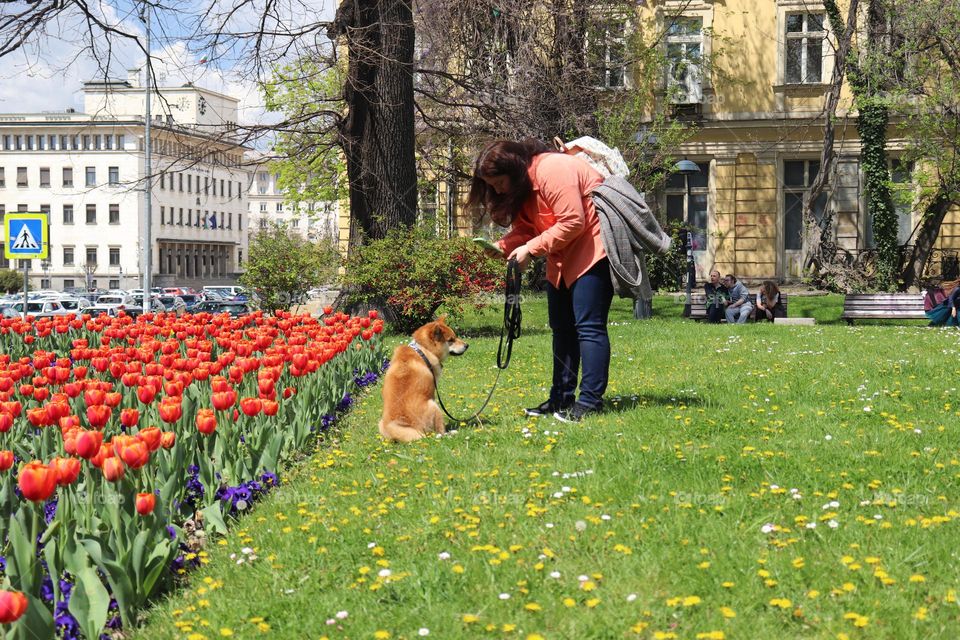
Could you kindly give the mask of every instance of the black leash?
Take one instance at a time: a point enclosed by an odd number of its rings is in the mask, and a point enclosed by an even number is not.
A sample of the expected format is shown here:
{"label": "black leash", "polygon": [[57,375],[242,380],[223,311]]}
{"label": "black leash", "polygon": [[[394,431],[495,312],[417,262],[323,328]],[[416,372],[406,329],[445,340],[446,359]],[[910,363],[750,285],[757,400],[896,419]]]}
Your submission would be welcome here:
{"label": "black leash", "polygon": [[[451,415],[443,403],[435,374],[434,380],[438,403],[448,417],[458,423],[466,423],[474,421],[487,406],[497,386],[501,372],[508,367],[512,354],[513,341],[520,337],[522,315],[520,302],[521,292],[522,272],[516,260],[508,260],[505,282],[505,294],[503,321],[497,355],[497,365],[498,371],[494,383],[481,407],[470,417],[466,419],[461,419]],[[429,364],[424,354],[420,353],[421,357]],[[430,367],[432,373],[434,368]]]}

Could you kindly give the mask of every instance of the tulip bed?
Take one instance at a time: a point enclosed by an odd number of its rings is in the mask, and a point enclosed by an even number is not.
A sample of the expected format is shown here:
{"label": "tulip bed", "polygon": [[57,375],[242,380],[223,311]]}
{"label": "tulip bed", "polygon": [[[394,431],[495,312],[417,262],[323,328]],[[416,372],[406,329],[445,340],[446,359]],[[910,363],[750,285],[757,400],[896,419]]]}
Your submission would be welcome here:
{"label": "tulip bed", "polygon": [[4,590],[0,591],[0,624],[9,625],[9,637],[35,638],[76,637],[96,638],[113,628],[133,626],[144,603],[204,554],[189,545],[185,530],[205,529],[224,532],[228,516],[243,510],[275,484],[284,465],[311,448],[339,411],[349,405],[351,390],[375,380],[384,360],[379,335],[384,325],[373,311],[366,317],[352,317],[325,308],[323,317],[254,314],[243,317],[158,314],[140,317],[0,322],[0,531]]}

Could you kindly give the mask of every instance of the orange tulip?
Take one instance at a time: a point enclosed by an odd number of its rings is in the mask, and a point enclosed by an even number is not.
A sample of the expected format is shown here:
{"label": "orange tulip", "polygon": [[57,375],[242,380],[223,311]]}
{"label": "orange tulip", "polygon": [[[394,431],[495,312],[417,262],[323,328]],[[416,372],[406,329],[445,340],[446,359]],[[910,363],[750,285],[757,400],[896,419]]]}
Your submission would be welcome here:
{"label": "orange tulip", "polygon": [[158,427],[147,427],[139,431],[136,436],[148,446],[149,451],[153,452],[159,448],[161,444],[162,432]]}
{"label": "orange tulip", "polygon": [[109,420],[112,412],[112,409],[108,406],[101,404],[93,405],[87,407],[87,416],[90,426],[99,429],[105,426]]}
{"label": "orange tulip", "polygon": [[223,411],[232,407],[236,400],[236,393],[230,389],[226,391],[216,392],[212,393],[212,403],[214,408],[219,411]]}
{"label": "orange tulip", "polygon": [[60,486],[66,486],[76,481],[81,469],[81,463],[78,458],[66,457],[56,457],[51,462],[51,466],[55,469],[57,476],[57,484]]}
{"label": "orange tulip", "polygon": [[13,424],[14,420],[14,416],[10,413],[4,412],[0,412],[0,433],[8,432],[11,428]]}
{"label": "orange tulip", "polygon": [[82,430],[76,437],[76,455],[88,460],[97,454],[103,441],[103,433],[99,431],[87,430]]}
{"label": "orange tulip", "polygon": [[182,416],[182,407],[179,401],[172,401],[165,399],[160,403],[158,409],[161,420],[167,423],[173,423],[178,421]]}
{"label": "orange tulip", "polygon": [[254,416],[261,412],[262,404],[261,400],[257,398],[248,397],[241,399],[240,403],[241,409],[246,416]]}
{"label": "orange tulip", "polygon": [[16,591],[12,591],[0,590],[0,624],[9,624],[19,619],[26,611],[28,604],[28,599],[23,593]]}
{"label": "orange tulip", "polygon": [[13,465],[14,461],[14,455],[12,451],[8,450],[0,450],[0,471],[6,471],[10,469]]}
{"label": "orange tulip", "polygon": [[125,475],[125,468],[122,461],[116,457],[110,457],[103,460],[102,469],[104,476],[109,482],[114,482],[119,480]]}
{"label": "orange tulip", "polygon": [[138,410],[133,408],[126,408],[121,410],[120,419],[121,425],[129,428],[137,425],[140,416]]}
{"label": "orange tulip", "polygon": [[132,469],[138,469],[143,466],[149,461],[150,455],[150,451],[148,445],[139,439],[124,448],[120,454],[121,459]]}
{"label": "orange tulip", "polygon": [[167,449],[171,449],[175,445],[176,441],[176,432],[162,432],[160,443],[162,448]]}
{"label": "orange tulip", "polygon": [[274,416],[278,413],[279,406],[278,402],[272,400],[262,399],[261,402],[264,415],[269,416]]}
{"label": "orange tulip", "polygon": [[212,434],[215,430],[217,425],[213,409],[204,408],[206,409],[198,409],[195,420],[196,426],[199,432],[206,435]]}
{"label": "orange tulip", "polygon": [[137,393],[139,401],[144,404],[149,404],[153,402],[156,396],[156,388],[151,385],[146,385],[138,387]]}
{"label": "orange tulip", "polygon": [[153,493],[138,493],[135,500],[136,510],[140,516],[145,516],[153,512],[156,502],[156,495]]}
{"label": "orange tulip", "polygon": [[57,471],[51,466],[35,460],[26,464],[20,471],[18,479],[18,485],[24,497],[30,501],[39,502],[47,500],[56,490],[57,482]]}

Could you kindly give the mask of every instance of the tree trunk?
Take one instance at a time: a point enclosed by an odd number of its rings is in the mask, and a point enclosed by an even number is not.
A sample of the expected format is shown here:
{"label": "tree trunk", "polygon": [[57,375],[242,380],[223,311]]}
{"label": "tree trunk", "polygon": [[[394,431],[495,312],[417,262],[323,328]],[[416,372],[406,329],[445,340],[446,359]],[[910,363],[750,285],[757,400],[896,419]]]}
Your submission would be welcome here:
{"label": "tree trunk", "polygon": [[922,276],[939,234],[944,219],[953,202],[940,190],[924,212],[923,219],[916,234],[912,250],[906,258],[900,275],[901,287],[904,290],[912,286],[921,284],[919,281]]}
{"label": "tree trunk", "polygon": [[414,32],[411,0],[344,0],[339,7],[330,36],[345,35],[348,52],[348,76],[344,91],[347,113],[340,126],[341,143],[347,160],[351,222],[351,243],[383,238],[391,229],[416,224],[417,186],[415,161],[413,69]]}

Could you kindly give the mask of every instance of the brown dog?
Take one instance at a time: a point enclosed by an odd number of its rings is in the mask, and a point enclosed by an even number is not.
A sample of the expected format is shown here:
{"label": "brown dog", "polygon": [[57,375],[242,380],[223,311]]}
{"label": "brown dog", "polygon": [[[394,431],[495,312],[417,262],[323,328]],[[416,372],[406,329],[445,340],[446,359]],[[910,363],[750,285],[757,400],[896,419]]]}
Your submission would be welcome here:
{"label": "brown dog", "polygon": [[443,362],[448,355],[462,355],[469,346],[457,337],[442,319],[424,325],[414,332],[412,343],[396,347],[385,377],[382,391],[383,401],[383,415],[378,427],[384,439],[400,442],[410,442],[423,437],[432,432],[441,434],[445,432],[444,416],[435,400],[435,383],[442,369]]}

